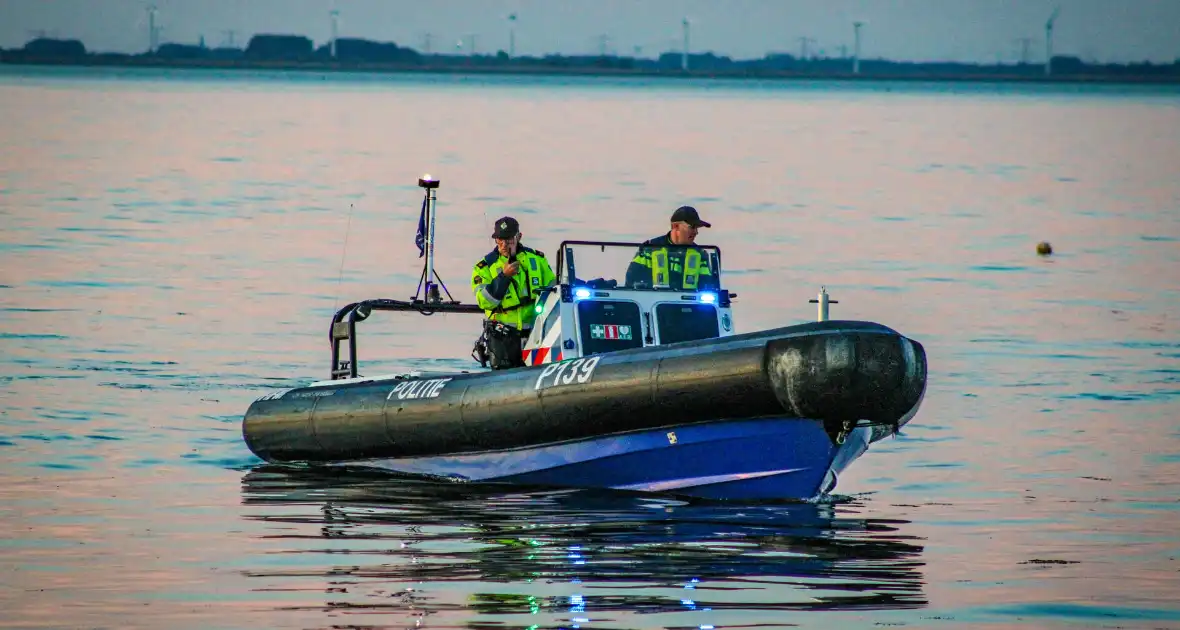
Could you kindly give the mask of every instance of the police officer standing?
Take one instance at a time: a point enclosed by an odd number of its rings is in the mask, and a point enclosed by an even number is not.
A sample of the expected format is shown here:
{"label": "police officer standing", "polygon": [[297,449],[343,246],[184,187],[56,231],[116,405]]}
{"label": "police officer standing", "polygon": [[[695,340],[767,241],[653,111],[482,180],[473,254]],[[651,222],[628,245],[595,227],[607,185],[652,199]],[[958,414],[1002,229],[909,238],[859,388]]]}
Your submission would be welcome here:
{"label": "police officer standing", "polygon": [[666,288],[691,291],[716,285],[717,280],[708,265],[708,258],[701,249],[693,247],[700,227],[710,228],[711,224],[702,220],[697,210],[690,206],[680,206],[671,216],[669,233],[647,240],[628,267],[626,278],[626,287]]}
{"label": "police officer standing", "polygon": [[543,253],[520,244],[522,235],[517,220],[507,216],[496,220],[492,236],[497,247],[475,264],[472,276],[472,289],[478,303],[485,313],[484,332],[491,369],[502,369],[523,366],[522,343],[528,337],[536,317],[535,303],[541,290],[555,283],[555,275]]}

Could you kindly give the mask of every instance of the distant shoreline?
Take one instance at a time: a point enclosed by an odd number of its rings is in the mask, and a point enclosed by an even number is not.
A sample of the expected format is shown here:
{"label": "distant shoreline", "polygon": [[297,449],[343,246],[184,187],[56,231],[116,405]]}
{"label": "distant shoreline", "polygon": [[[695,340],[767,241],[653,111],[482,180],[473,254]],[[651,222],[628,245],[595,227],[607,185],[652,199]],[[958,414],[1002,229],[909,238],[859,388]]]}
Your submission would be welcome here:
{"label": "distant shoreline", "polygon": [[30,58],[11,58],[6,55],[0,60],[2,66],[112,67],[292,71],[316,73],[490,75],[609,77],[739,80],[836,80],[858,82],[952,82],[975,83],[1071,84],[1180,85],[1180,76],[1160,75],[1086,74],[1061,74],[1049,76],[1005,73],[951,73],[916,71],[900,73],[863,73],[819,71],[759,70],[675,70],[581,66],[555,66],[496,64],[408,64],[365,62],[356,63],[321,61],[273,61],[230,59],[166,59],[142,57]]}

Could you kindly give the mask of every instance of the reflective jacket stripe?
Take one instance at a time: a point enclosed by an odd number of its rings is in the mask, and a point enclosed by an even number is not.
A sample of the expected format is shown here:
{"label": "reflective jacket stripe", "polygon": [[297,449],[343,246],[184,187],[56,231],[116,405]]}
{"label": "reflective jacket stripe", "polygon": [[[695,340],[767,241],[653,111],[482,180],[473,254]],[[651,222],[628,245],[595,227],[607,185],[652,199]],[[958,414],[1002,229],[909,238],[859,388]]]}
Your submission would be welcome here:
{"label": "reflective jacket stripe", "polygon": [[686,289],[695,290],[698,285],[698,277],[700,270],[702,257],[699,251],[694,249],[689,249],[686,253],[684,266],[683,285]]}

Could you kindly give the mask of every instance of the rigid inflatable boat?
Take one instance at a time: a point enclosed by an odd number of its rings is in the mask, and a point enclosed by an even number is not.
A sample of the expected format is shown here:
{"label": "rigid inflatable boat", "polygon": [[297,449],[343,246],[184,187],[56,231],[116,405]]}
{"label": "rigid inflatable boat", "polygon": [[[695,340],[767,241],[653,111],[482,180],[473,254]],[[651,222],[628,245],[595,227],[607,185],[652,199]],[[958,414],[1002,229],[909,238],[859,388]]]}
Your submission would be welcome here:
{"label": "rigid inflatable boat", "polygon": [[417,295],[408,301],[377,299],[354,302],[337,311],[330,326],[331,378],[260,397],[247,409],[242,433],[250,450],[267,462],[356,467],[455,481],[617,489],[672,493],[716,499],[814,499],[834,490],[840,474],[873,443],[895,433],[915,415],[925,393],[927,366],[923,345],[879,323],[828,319],[828,293],[820,289],[817,321],[738,335],[732,313],[735,295],[724,287],[721,253],[715,246],[696,246],[715,273],[707,288],[689,290],[655,282],[618,281],[642,244],[588,241],[562,241],[557,253],[556,282],[537,303],[537,320],[522,351],[525,367],[495,371],[478,368],[452,373],[411,372],[368,377],[359,374],[357,325],[377,311],[483,314],[477,306],[453,300],[433,269],[437,180],[426,177],[418,182],[425,190],[419,231],[424,237],[425,264]]}

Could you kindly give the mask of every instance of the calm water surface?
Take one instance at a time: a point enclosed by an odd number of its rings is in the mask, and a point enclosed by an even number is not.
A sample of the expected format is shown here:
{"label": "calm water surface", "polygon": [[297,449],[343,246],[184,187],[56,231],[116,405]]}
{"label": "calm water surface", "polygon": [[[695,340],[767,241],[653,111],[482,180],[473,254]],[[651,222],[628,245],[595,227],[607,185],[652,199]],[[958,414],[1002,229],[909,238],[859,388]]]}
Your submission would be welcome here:
{"label": "calm water surface", "polygon": [[[1178,91],[976,86],[705,83],[33,70],[0,73],[0,382],[0,627],[334,628],[658,628],[898,627],[1180,628],[1180,104]],[[692,202],[715,227],[702,240],[720,245],[743,332],[810,320],[821,284],[838,300],[833,317],[879,321],[926,344],[931,379],[924,407],[902,435],[879,444],[846,473],[833,500],[817,505],[731,505],[611,492],[521,492],[355,476],[327,478],[263,466],[240,440],[240,416],[258,395],[328,376],[328,316],[348,299],[410,296],[421,268],[413,238],[422,172],[440,176],[440,274],[462,300],[471,263],[490,248],[490,221],[509,212],[521,220],[526,243],[550,252],[563,237],[639,240],[662,233],[672,208]],[[478,322],[462,316],[402,317],[365,322],[369,373],[408,368],[465,369]],[[1040,240],[1054,243],[1052,258],[1034,255]]]}

